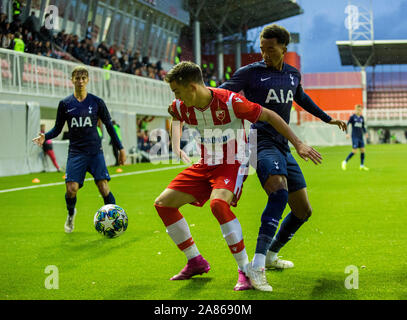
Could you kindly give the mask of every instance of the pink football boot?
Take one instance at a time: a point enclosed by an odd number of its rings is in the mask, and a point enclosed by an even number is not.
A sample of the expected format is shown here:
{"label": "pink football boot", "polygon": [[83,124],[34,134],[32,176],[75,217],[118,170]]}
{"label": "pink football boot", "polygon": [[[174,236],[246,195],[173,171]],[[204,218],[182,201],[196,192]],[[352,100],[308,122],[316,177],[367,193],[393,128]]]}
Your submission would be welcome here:
{"label": "pink football boot", "polygon": [[189,279],[195,275],[199,274],[200,275],[204,273],[206,273],[210,270],[210,266],[208,262],[201,256],[203,255],[199,255],[189,260],[186,265],[178,274],[173,276],[170,280],[184,280]]}

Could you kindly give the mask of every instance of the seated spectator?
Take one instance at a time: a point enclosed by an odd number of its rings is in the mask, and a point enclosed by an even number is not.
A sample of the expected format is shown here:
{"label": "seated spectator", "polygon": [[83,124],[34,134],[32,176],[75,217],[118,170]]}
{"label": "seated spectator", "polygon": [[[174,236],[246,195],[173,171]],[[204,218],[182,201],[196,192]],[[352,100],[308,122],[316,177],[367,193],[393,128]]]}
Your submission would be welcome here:
{"label": "seated spectator", "polygon": [[8,34],[3,36],[2,43],[2,48],[8,49],[12,49],[13,46],[14,34],[13,35],[10,31]]}

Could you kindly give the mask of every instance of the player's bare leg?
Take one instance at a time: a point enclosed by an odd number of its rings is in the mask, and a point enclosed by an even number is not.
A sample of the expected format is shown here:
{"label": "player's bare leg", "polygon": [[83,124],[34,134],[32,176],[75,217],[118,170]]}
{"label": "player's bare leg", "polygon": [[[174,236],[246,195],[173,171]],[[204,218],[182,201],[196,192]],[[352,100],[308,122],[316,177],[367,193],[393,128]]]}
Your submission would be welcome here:
{"label": "player's bare leg", "polygon": [[104,204],[116,204],[116,201],[112,193],[111,192],[108,183],[109,182],[106,179],[102,180],[96,181],[96,184],[100,193],[104,200]]}
{"label": "player's bare leg", "polygon": [[226,189],[214,189],[211,194],[210,201],[211,210],[220,225],[222,234],[229,247],[230,250],[238,265],[238,281],[234,288],[235,291],[239,291],[253,289],[250,280],[247,275],[247,268],[249,261],[247,253],[244,245],[242,229],[238,220],[230,209],[230,203],[234,196],[233,192]]}
{"label": "player's bare leg", "polygon": [[346,170],[347,168],[347,162],[357,153],[357,149],[353,148],[352,149],[352,150],[350,154],[349,154],[345,160],[343,160],[341,166],[342,170]]}
{"label": "player's bare leg", "polygon": [[210,269],[210,265],[202,256],[199,252],[196,245],[193,240],[188,224],[178,209],[185,204],[193,202],[197,200],[190,194],[166,188],[155,201],[154,205],[167,230],[168,234],[181,251],[185,254],[188,260],[187,265],[176,275],[169,280],[186,280],[197,274],[207,273]]}
{"label": "player's bare leg", "polygon": [[77,182],[73,182],[69,181],[70,182],[66,182],[66,191],[65,198],[67,206],[68,212],[67,218],[64,227],[66,233],[70,233],[73,231],[74,227],[74,221],[76,214],[76,210],[75,206],[76,202],[76,195],[79,189],[79,185]]}
{"label": "player's bare leg", "polygon": [[277,255],[280,249],[292,238],[296,231],[300,228],[302,224],[308,220],[312,213],[312,209],[309,200],[306,187],[305,188],[289,193],[288,199],[288,203],[291,209],[291,211],[284,220],[281,225],[278,233],[274,239],[270,249],[267,254],[266,261],[266,267],[269,268],[285,269],[294,267],[293,262],[286,260],[279,259]]}

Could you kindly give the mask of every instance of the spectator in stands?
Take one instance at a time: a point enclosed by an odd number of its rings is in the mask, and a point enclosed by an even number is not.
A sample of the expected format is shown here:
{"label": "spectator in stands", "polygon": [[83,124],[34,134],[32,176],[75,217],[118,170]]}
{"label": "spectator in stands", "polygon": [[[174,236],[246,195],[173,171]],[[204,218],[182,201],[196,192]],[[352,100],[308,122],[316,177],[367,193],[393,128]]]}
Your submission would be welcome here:
{"label": "spectator in stands", "polygon": [[[7,20],[7,15],[4,13],[0,13],[0,34],[7,34],[7,31],[9,27],[9,24]],[[8,24],[8,26],[6,29],[6,25]]]}
{"label": "spectator in stands", "polygon": [[106,96],[109,97],[110,97],[110,70],[112,69],[112,65],[107,58],[106,60],[105,58],[104,65],[103,64],[102,68],[105,69],[104,75],[106,84]]}
{"label": "spectator in stands", "polygon": [[118,46],[115,42],[109,49],[104,41],[95,46],[92,39],[88,36],[81,40],[79,39],[78,35],[68,34],[63,30],[59,32],[54,36],[52,30],[46,28],[45,23],[50,14],[45,15],[44,25],[39,29],[39,21],[33,10],[30,16],[21,25],[21,21],[16,21],[13,25],[8,22],[6,13],[0,14],[0,47],[14,50],[14,43],[15,33],[18,32],[23,35],[23,40],[25,44],[25,52],[59,59],[74,60],[96,67],[103,67],[103,63],[107,58],[112,66],[112,70],[160,80],[163,80],[166,72],[162,68],[160,60],[155,65],[149,62],[149,56],[145,56],[140,60],[140,51],[136,50],[132,53],[131,49],[125,50],[123,45]]}
{"label": "spectator in stands", "polygon": [[13,45],[14,35],[10,32],[3,36],[2,43],[2,47],[6,49],[13,49]]}
{"label": "spectator in stands", "polygon": [[142,145],[141,150],[147,152],[149,152],[151,147],[151,143],[149,139],[149,134],[148,130],[141,130],[143,135],[142,136]]}
{"label": "spectator in stands", "polygon": [[92,22],[90,21],[89,20],[88,25],[86,31],[86,39],[92,39]]}
{"label": "spectator in stands", "polygon": [[53,35],[51,30],[46,27],[46,22],[50,14],[48,13],[45,15],[44,24],[40,29],[40,36],[41,40],[46,41],[53,41]]}
{"label": "spectator in stands", "polygon": [[98,48],[98,52],[100,52],[101,56],[103,59],[107,59],[109,56],[109,50],[105,42],[103,41],[98,45],[97,50]]}
{"label": "spectator in stands", "polygon": [[156,71],[154,65],[150,64],[149,65],[148,63],[147,68],[148,77],[153,79],[157,79],[156,76]]}
{"label": "spectator in stands", "polygon": [[135,50],[134,54],[133,55],[130,60],[131,60],[131,64],[135,64],[134,70],[135,69],[141,67],[142,63],[141,65],[140,58],[140,52],[139,50]]}
{"label": "spectator in stands", "polygon": [[141,118],[138,118],[137,121],[137,125],[139,129],[143,131],[147,131],[148,123],[152,122],[155,118],[155,116],[145,116]]}
{"label": "spectator in stands", "polygon": [[131,65],[130,67],[129,57],[127,53],[126,53],[119,59],[120,65],[121,63],[122,70],[123,72],[130,73]]}
{"label": "spectator in stands", "polygon": [[50,14],[48,13],[47,13],[44,18],[44,24],[40,29],[40,36],[41,40],[43,40],[48,41],[46,40],[52,41],[52,31],[45,26],[47,20]]}
{"label": "spectator in stands", "polygon": [[[61,171],[56,159],[55,154],[53,150],[52,140],[47,140],[43,143],[43,147],[44,155],[48,155],[50,158],[53,164],[59,173]],[[40,132],[43,133],[45,133],[45,125],[43,124],[41,124],[40,128]]]}
{"label": "spectator in stands", "polygon": [[65,30],[63,30],[57,33],[57,34],[54,38],[54,43],[58,46],[62,48],[63,48],[64,44]]}
{"label": "spectator in stands", "polygon": [[23,38],[22,34],[18,32],[15,35],[13,47],[13,50],[21,52],[24,52],[25,50],[25,44],[22,38]]}
{"label": "spectator in stands", "polygon": [[[112,141],[111,139],[109,144],[112,145],[114,157],[115,157],[115,166],[119,166],[119,150]],[[113,120],[112,119],[112,124],[114,129],[116,133],[118,138],[119,138],[120,142],[122,142],[121,131],[120,125],[115,122],[117,121]]]}
{"label": "spectator in stands", "polygon": [[23,25],[23,29],[30,31],[34,40],[38,40],[39,38],[40,27],[40,23],[39,19],[35,16],[35,12],[33,11],[32,11],[30,16],[26,19]]}
{"label": "spectator in stands", "polygon": [[50,57],[55,57],[50,41],[45,41],[47,42],[43,43],[43,47],[41,49],[41,53],[43,56]]}
{"label": "spectator in stands", "polygon": [[19,31],[20,27],[22,27],[22,23],[18,18],[17,20],[13,20],[10,25],[10,30],[14,33]]}
{"label": "spectator in stands", "polygon": [[123,72],[122,67],[118,58],[116,55],[113,55],[111,60],[112,62],[112,64],[113,68],[112,68],[114,71]]}
{"label": "spectator in stands", "polygon": [[22,4],[20,0],[13,0],[13,21],[20,21],[20,16],[22,12]]}
{"label": "spectator in stands", "polygon": [[20,34],[21,33],[22,33],[23,39],[24,42],[27,43],[31,41],[32,41],[32,34],[29,30],[24,28],[20,28],[21,30]]}

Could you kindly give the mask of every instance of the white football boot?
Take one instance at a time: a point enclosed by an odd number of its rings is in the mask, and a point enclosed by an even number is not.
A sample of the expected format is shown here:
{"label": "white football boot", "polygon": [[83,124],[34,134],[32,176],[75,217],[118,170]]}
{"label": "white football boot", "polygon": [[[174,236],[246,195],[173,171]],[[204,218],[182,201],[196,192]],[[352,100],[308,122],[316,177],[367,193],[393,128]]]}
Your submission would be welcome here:
{"label": "white football boot", "polygon": [[287,269],[292,268],[294,267],[294,263],[290,261],[286,260],[278,259],[280,258],[276,257],[273,260],[273,256],[270,251],[268,251],[266,256],[266,260],[265,265],[267,269]]}
{"label": "white football boot", "polygon": [[74,214],[72,216],[68,213],[66,221],[64,227],[66,233],[71,233],[73,231],[74,227],[74,221],[77,211],[75,207],[74,212]]}
{"label": "white football boot", "polygon": [[249,278],[251,283],[254,288],[260,291],[266,291],[270,292],[274,289],[268,284],[264,268],[255,269],[252,265],[252,262],[247,265],[247,271],[246,273]]}

